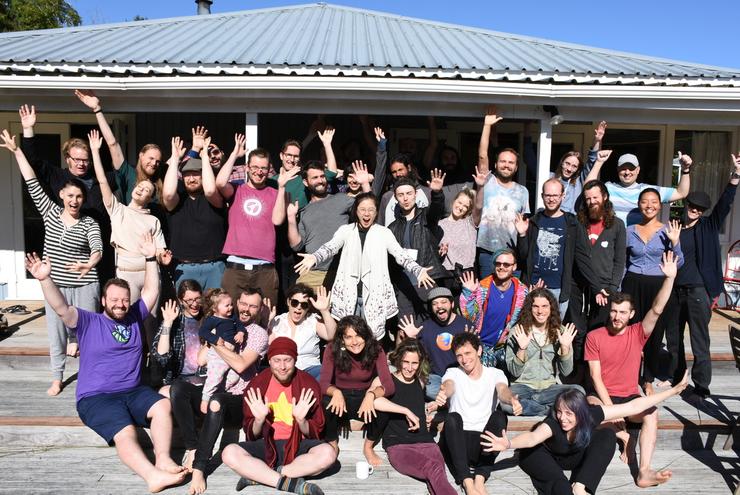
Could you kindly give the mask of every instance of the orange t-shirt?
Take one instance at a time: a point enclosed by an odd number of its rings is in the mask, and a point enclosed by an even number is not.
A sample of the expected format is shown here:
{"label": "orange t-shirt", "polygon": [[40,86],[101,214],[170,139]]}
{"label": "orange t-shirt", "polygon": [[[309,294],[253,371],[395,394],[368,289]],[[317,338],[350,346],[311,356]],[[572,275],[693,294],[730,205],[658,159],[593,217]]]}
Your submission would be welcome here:
{"label": "orange t-shirt", "polygon": [[270,380],[266,393],[267,404],[274,416],[273,427],[275,440],[286,440],[290,438],[294,419],[292,413],[292,394],[291,387],[282,385],[273,376]]}

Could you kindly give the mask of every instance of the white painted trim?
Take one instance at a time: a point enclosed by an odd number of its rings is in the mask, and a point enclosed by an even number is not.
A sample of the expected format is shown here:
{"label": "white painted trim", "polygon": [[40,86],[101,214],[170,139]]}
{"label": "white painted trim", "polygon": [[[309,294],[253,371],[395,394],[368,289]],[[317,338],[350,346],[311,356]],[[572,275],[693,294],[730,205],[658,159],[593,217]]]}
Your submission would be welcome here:
{"label": "white painted trim", "polygon": [[549,179],[552,148],[552,126],[550,122],[550,115],[540,118],[540,128],[538,148],[537,183],[536,190],[529,193],[536,195],[536,205],[535,210],[545,207],[540,193],[542,189],[544,182]]}
{"label": "white painted trim", "polygon": [[245,145],[247,153],[251,150],[259,146],[258,121],[258,113],[245,113],[245,133],[246,143]]}

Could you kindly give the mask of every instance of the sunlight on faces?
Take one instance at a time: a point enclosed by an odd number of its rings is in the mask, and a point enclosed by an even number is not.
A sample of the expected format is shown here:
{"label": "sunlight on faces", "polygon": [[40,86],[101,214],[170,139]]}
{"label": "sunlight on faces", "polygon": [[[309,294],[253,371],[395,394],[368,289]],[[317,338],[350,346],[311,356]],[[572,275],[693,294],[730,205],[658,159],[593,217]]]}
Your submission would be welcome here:
{"label": "sunlight on faces", "polygon": [[342,336],[342,341],[346,350],[355,355],[361,354],[365,347],[366,343],[364,339],[356,333],[356,331],[351,327],[347,327]]}
{"label": "sunlight on faces", "polygon": [[643,194],[638,203],[638,207],[645,220],[651,220],[659,215],[661,210],[661,204],[659,196],[653,192],[648,192]]}
{"label": "sunlight on faces", "polygon": [[161,150],[154,148],[152,148],[143,153],[139,153],[139,162],[142,170],[147,176],[152,177],[156,172],[160,164],[161,160]]}
{"label": "sunlight on faces", "polygon": [[445,324],[449,321],[452,313],[453,305],[452,301],[446,297],[438,297],[431,302],[431,308],[433,317],[440,323]]}
{"label": "sunlight on faces", "polygon": [[353,173],[349,173],[346,180],[349,190],[352,193],[356,193],[360,191],[361,189],[361,185],[356,179],[354,174]]}
{"label": "sunlight on faces", "polygon": [[138,182],[132,191],[132,198],[138,205],[142,206],[146,206],[151,200],[154,194],[155,189],[153,183],[148,180],[143,180]]}
{"label": "sunlight on faces", "polygon": [[472,207],[472,202],[470,198],[466,195],[459,195],[454,201],[452,205],[452,214],[454,219],[458,220],[467,216],[467,214],[471,211]]}
{"label": "sunlight on faces", "polygon": [[[299,324],[307,317],[310,306],[310,302],[308,297],[302,293],[296,293],[289,298],[287,303],[289,316],[293,324]],[[304,303],[309,305],[308,307],[304,309],[302,304],[299,303]],[[292,303],[296,300],[299,304]]]}
{"label": "sunlight on faces", "polygon": [[78,218],[80,215],[80,211],[84,203],[85,196],[83,192],[80,188],[73,185],[68,185],[59,191],[59,195],[63,203],[63,208],[68,214],[74,218]]}
{"label": "sunlight on faces", "polygon": [[468,342],[458,348],[455,352],[456,359],[461,368],[465,371],[466,374],[470,374],[475,368],[480,361],[480,357],[482,354],[482,344],[477,350]]}
{"label": "sunlight on faces", "polygon": [[418,370],[420,366],[420,359],[418,353],[409,351],[405,352],[401,362],[401,373],[405,381],[410,381],[414,379]]}
{"label": "sunlight on faces", "polygon": [[516,270],[516,262],[514,256],[509,253],[503,253],[498,256],[494,262],[494,275],[497,282],[504,282],[512,278],[513,275]]}
{"label": "sunlight on faces", "polygon": [[610,329],[614,332],[618,332],[624,329],[628,324],[631,318],[634,316],[635,312],[630,301],[625,301],[618,304],[613,302],[611,304],[609,317]]}
{"label": "sunlight on faces", "polygon": [[223,294],[218,297],[217,302],[213,310],[215,316],[223,318],[227,318],[231,316],[233,309],[232,299],[228,294]]}
{"label": "sunlight on faces", "polygon": [[416,200],[416,189],[412,186],[408,185],[404,185],[395,189],[394,195],[401,209],[402,213],[406,214],[410,212],[415,206]]}
{"label": "sunlight on faces", "polygon": [[183,297],[180,301],[181,305],[186,316],[191,317],[195,317],[199,316],[201,311],[202,305],[202,293],[198,291],[185,290]]}
{"label": "sunlight on faces", "polygon": [[504,151],[499,153],[496,164],[496,170],[500,178],[506,179],[510,180],[514,178],[518,168],[517,157],[514,153],[508,151]]}
{"label": "sunlight on faces", "polygon": [[580,165],[580,161],[578,157],[574,156],[569,156],[563,160],[561,167],[562,177],[567,180],[571,179],[578,170]]}
{"label": "sunlight on faces", "polygon": [[591,187],[583,192],[585,202],[588,209],[590,219],[597,220],[603,216],[603,207],[606,199],[602,193],[601,189],[598,187]]}
{"label": "sunlight on faces", "polygon": [[192,170],[184,172],[182,175],[184,185],[186,191],[190,194],[196,193],[202,190],[202,176],[201,171],[197,170]]}
{"label": "sunlight on faces", "polygon": [[377,209],[373,200],[368,198],[360,202],[357,208],[358,223],[363,229],[367,229],[371,227],[375,221],[377,217]]}
{"label": "sunlight on faces", "polygon": [[282,384],[289,382],[295,371],[295,360],[292,356],[281,354],[273,355],[269,360],[269,365],[273,376]]}
{"label": "sunlight on faces", "polygon": [[631,164],[626,164],[618,168],[618,175],[621,185],[626,186],[633,185],[631,184],[635,183],[638,177],[640,169],[639,167],[635,167]]}
{"label": "sunlight on faces", "polygon": [[259,186],[265,184],[269,171],[269,161],[267,157],[261,157],[254,154],[249,161],[248,168],[248,173],[249,181],[254,185]]}
{"label": "sunlight on faces", "polygon": [[293,145],[288,145],[280,154],[282,165],[285,171],[289,171],[299,164],[301,151],[297,146]]}
{"label": "sunlight on faces", "polygon": [[402,177],[408,177],[410,172],[408,167],[404,164],[400,162],[393,162],[390,167],[390,172],[393,179],[396,180]]}
{"label": "sunlight on faces", "polygon": [[252,294],[250,295],[242,293],[237,301],[237,308],[239,315],[240,322],[247,323],[255,321],[258,317],[262,309],[263,305],[262,297],[258,294]]}
{"label": "sunlight on faces", "polygon": [[101,298],[101,304],[103,307],[106,315],[115,320],[120,320],[125,317],[130,307],[130,290],[116,285],[109,285],[105,293]]}
{"label": "sunlight on faces", "polygon": [[543,199],[545,210],[548,212],[555,212],[559,209],[562,202],[564,189],[562,183],[558,180],[549,180],[543,184],[542,200]]}
{"label": "sunlight on faces", "polygon": [[552,309],[549,300],[545,297],[535,297],[532,302],[531,308],[534,319],[538,325],[545,325],[550,317]]}
{"label": "sunlight on faces", "polygon": [[702,217],[705,211],[705,209],[696,206],[688,202],[687,207],[687,215],[689,223],[692,223]]}
{"label": "sunlight on faces", "polygon": [[210,144],[208,150],[209,162],[213,169],[217,170],[221,167],[223,158],[223,151],[214,144]]}
{"label": "sunlight on faces", "polygon": [[575,413],[562,403],[557,405],[556,412],[556,418],[559,423],[561,428],[564,432],[568,432],[574,429],[577,425],[577,419]]}
{"label": "sunlight on faces", "polygon": [[326,196],[328,192],[326,176],[324,171],[311,168],[306,171],[306,179],[302,180],[305,186],[312,195],[320,197]]}
{"label": "sunlight on faces", "polygon": [[65,161],[71,174],[78,177],[84,176],[87,172],[90,164],[89,154],[86,149],[78,147],[71,147],[65,159]]}

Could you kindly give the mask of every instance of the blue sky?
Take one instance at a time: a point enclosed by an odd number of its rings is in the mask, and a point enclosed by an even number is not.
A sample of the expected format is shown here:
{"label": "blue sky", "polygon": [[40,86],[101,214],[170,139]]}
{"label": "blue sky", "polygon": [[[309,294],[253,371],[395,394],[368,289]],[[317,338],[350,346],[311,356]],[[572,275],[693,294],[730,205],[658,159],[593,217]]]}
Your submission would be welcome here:
{"label": "blue sky", "polygon": [[[578,0],[555,1],[551,0],[459,0],[455,1],[381,0],[336,0],[331,3],[524,35],[704,64],[740,69],[740,32],[737,21],[740,17],[740,0],[672,0],[611,0],[606,2]],[[151,19],[192,15],[196,13],[195,0],[108,0],[67,0],[79,11],[85,25],[127,21],[138,15]],[[216,13],[307,3],[299,0],[214,0],[211,12]]]}

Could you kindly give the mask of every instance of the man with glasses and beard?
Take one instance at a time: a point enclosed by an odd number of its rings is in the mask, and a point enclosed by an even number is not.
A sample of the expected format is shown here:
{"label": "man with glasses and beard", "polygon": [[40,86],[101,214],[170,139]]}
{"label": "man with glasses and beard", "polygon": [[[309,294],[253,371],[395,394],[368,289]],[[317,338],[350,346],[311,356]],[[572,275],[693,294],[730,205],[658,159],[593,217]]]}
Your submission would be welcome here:
{"label": "man with glasses and beard", "polygon": [[[579,236],[585,238],[592,272],[596,280],[590,280],[576,267],[574,274],[567,320],[573,322],[578,330],[578,334],[574,343],[575,359],[580,360],[583,355],[583,348],[586,333],[605,324],[609,313],[608,296],[618,291],[624,273],[626,258],[626,229],[623,221],[616,216],[606,187],[601,181],[593,180],[583,184],[583,199],[578,210]],[[606,289],[596,292],[592,289],[594,283]]]}

